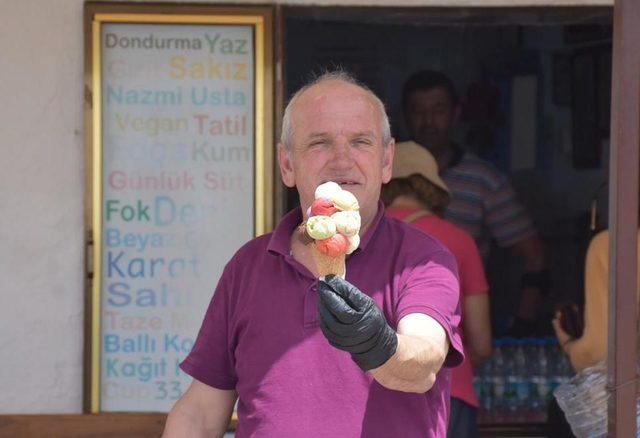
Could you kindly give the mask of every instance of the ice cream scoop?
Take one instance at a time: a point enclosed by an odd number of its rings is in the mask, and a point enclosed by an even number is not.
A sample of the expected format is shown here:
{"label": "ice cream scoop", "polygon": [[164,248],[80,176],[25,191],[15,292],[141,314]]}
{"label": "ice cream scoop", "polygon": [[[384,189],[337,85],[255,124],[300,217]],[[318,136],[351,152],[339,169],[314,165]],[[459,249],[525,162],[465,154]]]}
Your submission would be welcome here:
{"label": "ice cream scoop", "polygon": [[317,216],[321,215],[326,216],[331,216],[338,211],[331,200],[326,198],[318,198],[312,203],[311,208],[311,216]]}
{"label": "ice cream scoop", "polygon": [[340,211],[333,214],[331,216],[335,223],[337,231],[342,234],[348,237],[358,234],[361,224],[361,219],[360,215],[358,211]]}
{"label": "ice cream scoop", "polygon": [[349,243],[348,239],[344,236],[340,234],[336,234],[331,237],[326,239],[316,241],[316,247],[321,253],[326,255],[330,257],[339,257],[345,254],[346,249],[347,250]]}
{"label": "ice cream scoop", "polygon": [[346,250],[346,254],[350,254],[358,248],[360,243],[360,237],[357,233],[355,235],[348,237],[348,246]]}
{"label": "ice cream scoop", "polygon": [[311,216],[307,221],[306,226],[308,235],[312,238],[317,240],[321,240],[329,238],[335,235],[337,230],[335,223],[331,217],[327,216]]}
{"label": "ice cream scoop", "polygon": [[360,216],[358,211],[359,207],[356,197],[350,192],[342,189],[340,185],[334,182],[327,182],[317,187],[314,194],[315,200],[307,211],[306,233],[311,240],[311,253],[316,263],[317,273],[320,278],[332,274],[345,278],[346,274],[346,254],[350,254],[358,247],[360,242],[359,233],[361,222]]}
{"label": "ice cream scoop", "polygon": [[335,194],[339,193],[343,189],[337,183],[330,181],[318,186],[315,191],[315,199],[323,198],[328,199],[332,199]]}
{"label": "ice cream scoop", "polygon": [[336,193],[330,198],[338,209],[345,211],[356,211],[360,208],[357,200],[355,196],[350,192],[346,190],[342,190]]}

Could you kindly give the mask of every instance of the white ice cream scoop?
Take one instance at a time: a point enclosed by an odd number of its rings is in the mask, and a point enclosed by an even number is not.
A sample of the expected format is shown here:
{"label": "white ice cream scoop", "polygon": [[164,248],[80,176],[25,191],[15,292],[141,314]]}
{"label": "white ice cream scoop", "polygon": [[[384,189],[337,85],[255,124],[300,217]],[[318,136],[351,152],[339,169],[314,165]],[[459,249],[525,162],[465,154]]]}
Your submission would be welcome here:
{"label": "white ice cream scoop", "polygon": [[348,237],[348,240],[349,244],[346,251],[346,254],[350,254],[358,248],[360,243],[360,238],[358,234],[355,234],[355,235]]}
{"label": "white ice cream scoop", "polygon": [[337,231],[346,236],[350,237],[358,234],[361,226],[361,219],[360,215],[358,211],[341,211],[334,213],[331,217],[335,222]]}
{"label": "white ice cream scoop", "polygon": [[336,193],[330,198],[338,209],[346,211],[356,211],[360,208],[357,200],[355,196],[350,192],[346,190],[341,190],[340,192]]}
{"label": "white ice cream scoop", "polygon": [[332,199],[335,194],[339,193],[343,189],[337,183],[330,181],[318,186],[315,191],[315,199],[323,198],[328,199]]}

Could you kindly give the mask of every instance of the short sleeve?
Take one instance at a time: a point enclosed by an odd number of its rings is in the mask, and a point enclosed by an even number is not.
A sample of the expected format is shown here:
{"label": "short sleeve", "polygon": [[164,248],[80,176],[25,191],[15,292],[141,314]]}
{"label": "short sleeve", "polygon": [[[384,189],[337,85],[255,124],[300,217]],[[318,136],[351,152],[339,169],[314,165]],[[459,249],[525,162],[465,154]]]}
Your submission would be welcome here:
{"label": "short sleeve", "polygon": [[489,288],[482,262],[477,245],[470,235],[466,235],[462,241],[462,250],[460,251],[459,258],[460,293],[461,297],[487,293]]}
{"label": "short sleeve", "polygon": [[491,235],[500,247],[507,247],[512,245],[527,236],[533,234],[535,230],[531,219],[524,207],[517,199],[516,195],[507,178],[503,175],[498,174],[496,170],[492,177],[491,186],[485,200],[485,206],[486,212],[485,217],[486,223]]}
{"label": "short sleeve", "polygon": [[180,365],[181,369],[195,379],[217,389],[230,390],[235,388],[237,380],[233,359],[233,351],[230,345],[229,321],[230,309],[230,293],[232,289],[232,278],[229,264],[224,270],[207,310],[194,345],[190,353]]}
{"label": "short sleeve", "polygon": [[444,366],[449,367],[455,367],[463,361],[463,349],[459,331],[460,317],[459,294],[459,286],[456,261],[452,254],[445,250],[438,250],[431,253],[428,258],[411,269],[404,279],[396,308],[396,323],[405,316],[412,313],[420,313],[428,315],[437,321],[444,329],[450,342],[450,348]]}

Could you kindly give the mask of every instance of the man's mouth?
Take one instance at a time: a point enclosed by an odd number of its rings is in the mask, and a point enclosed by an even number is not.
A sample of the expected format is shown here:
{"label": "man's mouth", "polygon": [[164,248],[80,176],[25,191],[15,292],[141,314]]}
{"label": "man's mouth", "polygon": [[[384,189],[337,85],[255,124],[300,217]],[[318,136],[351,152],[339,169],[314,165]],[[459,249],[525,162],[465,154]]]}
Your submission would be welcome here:
{"label": "man's mouth", "polygon": [[361,184],[355,180],[339,178],[328,180],[323,182],[332,181],[344,188],[353,187]]}

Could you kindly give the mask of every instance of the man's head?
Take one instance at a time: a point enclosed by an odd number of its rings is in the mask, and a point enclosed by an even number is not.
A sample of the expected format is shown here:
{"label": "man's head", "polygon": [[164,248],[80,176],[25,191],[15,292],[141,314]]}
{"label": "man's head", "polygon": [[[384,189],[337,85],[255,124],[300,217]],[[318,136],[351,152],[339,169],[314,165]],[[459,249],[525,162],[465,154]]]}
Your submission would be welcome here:
{"label": "man's head", "polygon": [[284,183],[289,187],[297,187],[303,212],[312,203],[316,186],[328,181],[335,181],[355,195],[359,202],[363,228],[369,225],[376,214],[381,185],[390,180],[394,146],[394,142],[390,135],[389,123],[382,102],[368,89],[343,72],[324,74],[298,91],[289,102],[284,114],[281,141],[278,145],[278,160]]}
{"label": "man's head", "polygon": [[460,115],[460,108],[458,95],[452,82],[447,76],[440,72],[434,71],[421,71],[414,74],[405,82],[402,99],[404,117],[411,139],[425,147],[438,157],[451,145],[454,127]]}

